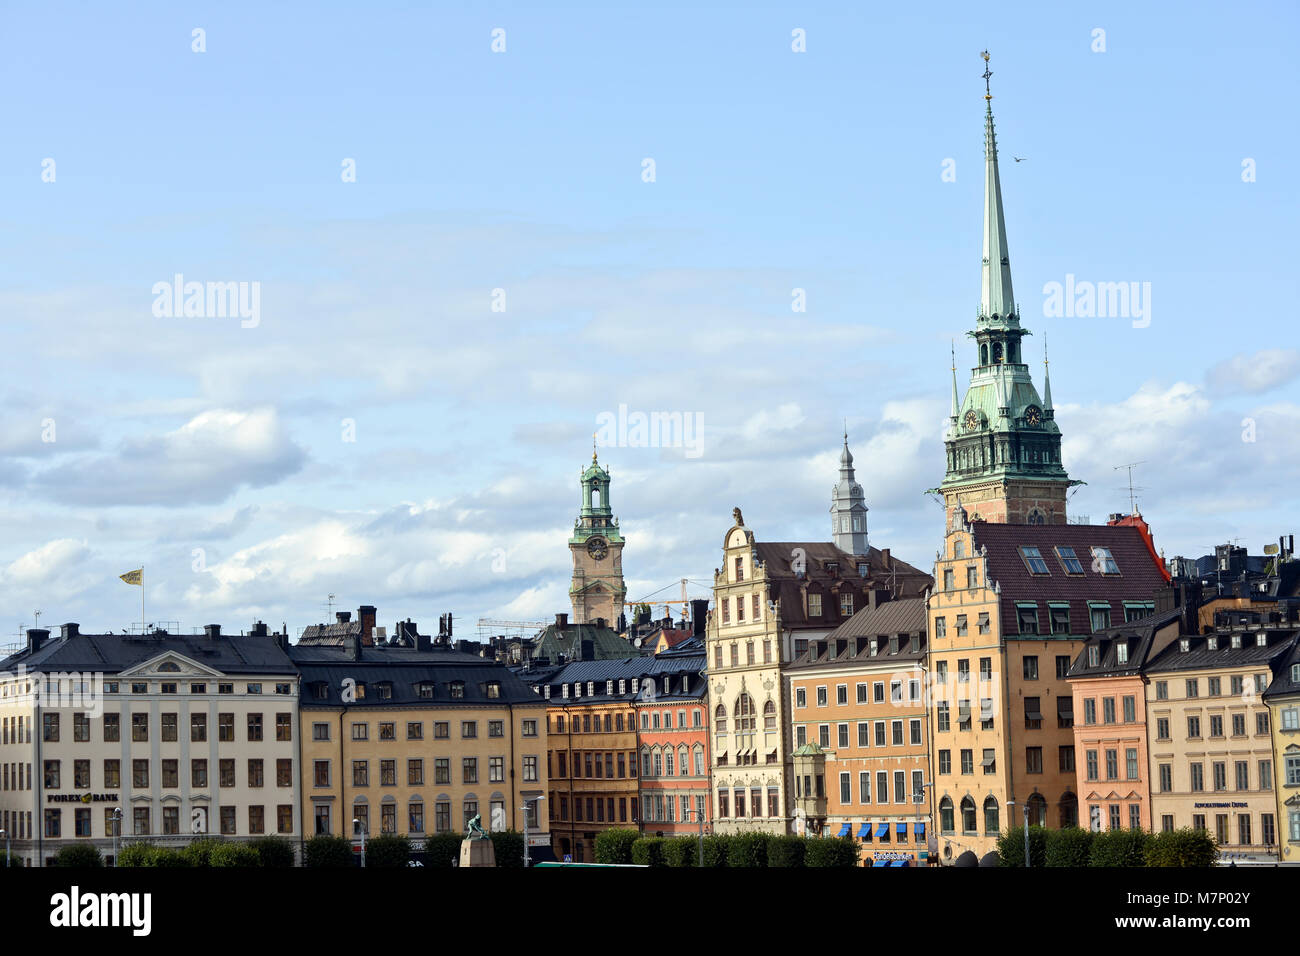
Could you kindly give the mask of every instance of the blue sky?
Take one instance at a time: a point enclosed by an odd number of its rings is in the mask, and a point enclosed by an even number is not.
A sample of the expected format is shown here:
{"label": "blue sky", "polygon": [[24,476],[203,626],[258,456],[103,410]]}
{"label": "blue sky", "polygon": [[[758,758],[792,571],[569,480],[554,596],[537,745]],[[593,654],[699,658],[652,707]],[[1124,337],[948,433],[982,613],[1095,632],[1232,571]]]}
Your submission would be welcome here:
{"label": "blue sky", "polygon": [[[1128,507],[1118,463],[1140,460],[1141,507],[1166,553],[1198,554],[1237,536],[1253,550],[1293,527],[1292,479],[1300,459],[1300,355],[1296,354],[1297,66],[1290,43],[1300,19],[1293,4],[891,6],[847,4],[607,5],[265,5],[139,4],[124,11],[55,4],[5,10],[0,45],[6,128],[0,155],[0,307],[7,339],[0,367],[0,644],[33,614],[117,630],[138,615],[138,594],[114,576],[145,563],[153,618],[239,627],[259,616],[295,629],[322,618],[325,597],[431,623],[440,611],[538,621],[567,606],[567,535],[598,414],[618,409],[698,413],[705,424],[701,456],[660,448],[603,448],[625,536],[629,595],[637,598],[681,577],[706,578],[736,504],[762,539],[824,539],[842,419],[867,493],[872,541],[927,569],[942,530],[940,509],[921,492],[940,481],[950,340],[958,340],[959,380],[973,362],[963,337],[978,305],[982,174],[982,49],[989,48],[1013,277],[1035,361],[1047,334],[1067,470],[1087,482],[1070,507],[1097,520]],[[191,280],[260,282],[261,322],[154,316],[152,287],[179,272]],[[1152,322],[1044,316],[1042,287],[1069,275],[1095,282],[1150,282]],[[791,289],[806,289],[807,312],[791,312]],[[807,53],[791,52],[793,29],[806,30]],[[506,52],[492,53],[492,29],[505,29]],[[341,181],[343,160],[356,160],[356,182]],[[206,52],[192,52],[192,29],[203,28]]]}

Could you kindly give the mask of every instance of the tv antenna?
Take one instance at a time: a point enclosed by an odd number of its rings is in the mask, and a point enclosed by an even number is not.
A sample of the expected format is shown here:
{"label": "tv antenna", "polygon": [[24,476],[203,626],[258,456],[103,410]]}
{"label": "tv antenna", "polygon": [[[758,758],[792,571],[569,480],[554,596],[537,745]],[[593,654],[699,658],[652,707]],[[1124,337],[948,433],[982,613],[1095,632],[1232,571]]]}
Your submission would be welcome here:
{"label": "tv antenna", "polygon": [[39,618],[43,612],[39,608],[34,611],[35,624],[35,628],[39,628]]}
{"label": "tv antenna", "polygon": [[327,612],[326,623],[329,623],[333,618],[333,606],[336,597],[335,593],[329,593],[327,596]]}
{"label": "tv antenna", "polygon": [[1146,463],[1145,460],[1142,461],[1115,466],[1114,470],[1127,469],[1128,475],[1128,487],[1130,499],[1130,514],[1136,514],[1136,509],[1134,495],[1135,489],[1132,480],[1132,469],[1137,466]]}

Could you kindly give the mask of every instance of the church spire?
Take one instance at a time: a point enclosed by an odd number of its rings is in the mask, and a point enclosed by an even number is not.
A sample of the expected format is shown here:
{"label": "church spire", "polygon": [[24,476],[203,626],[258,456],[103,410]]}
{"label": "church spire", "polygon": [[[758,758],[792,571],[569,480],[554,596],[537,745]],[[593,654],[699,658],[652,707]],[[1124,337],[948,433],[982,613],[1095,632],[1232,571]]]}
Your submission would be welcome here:
{"label": "church spire", "polygon": [[983,262],[980,313],[982,321],[997,316],[1001,321],[1017,315],[1014,299],[997,159],[997,151],[989,85],[991,73],[988,68],[989,52],[981,53],[987,64],[983,77],[986,81],[986,118],[985,141],[986,171],[984,217]]}
{"label": "church spire", "polygon": [[956,378],[955,351],[955,344],[950,342],[950,349],[952,362],[951,369],[952,382],[951,389],[951,404],[950,417],[953,423],[957,421],[959,414],[960,405]]}
{"label": "church spire", "polygon": [[842,451],[840,458],[839,479],[833,488],[831,509],[832,523],[832,540],[836,547],[850,554],[859,556],[869,554],[865,497],[862,486],[856,481],[852,455],[847,444],[847,427],[845,429]]}
{"label": "church spire", "polygon": [[1047,340],[1046,333],[1044,333],[1044,390],[1043,394],[1044,410],[1052,410],[1052,404],[1047,347]]}

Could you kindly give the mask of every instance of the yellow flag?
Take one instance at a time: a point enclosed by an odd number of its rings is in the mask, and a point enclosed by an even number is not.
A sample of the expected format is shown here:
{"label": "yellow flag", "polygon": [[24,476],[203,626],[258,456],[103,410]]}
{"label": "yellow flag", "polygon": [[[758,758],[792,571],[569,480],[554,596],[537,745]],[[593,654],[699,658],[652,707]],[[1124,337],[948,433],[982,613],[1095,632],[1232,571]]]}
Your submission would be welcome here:
{"label": "yellow flag", "polygon": [[120,579],[126,583],[129,584],[142,586],[143,568],[120,575]]}

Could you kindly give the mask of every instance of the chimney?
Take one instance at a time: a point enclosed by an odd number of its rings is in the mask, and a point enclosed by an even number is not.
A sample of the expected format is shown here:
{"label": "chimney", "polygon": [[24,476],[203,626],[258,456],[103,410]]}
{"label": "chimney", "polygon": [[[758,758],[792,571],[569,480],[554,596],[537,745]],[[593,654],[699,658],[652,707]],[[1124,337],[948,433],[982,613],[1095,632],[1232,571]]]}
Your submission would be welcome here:
{"label": "chimney", "polygon": [[50,632],[48,629],[31,628],[27,630],[27,649],[31,653],[38,651],[49,636]]}
{"label": "chimney", "polygon": [[209,624],[204,626],[204,636],[209,639],[214,639],[221,636],[221,624]]}
{"label": "chimney", "polygon": [[890,599],[890,593],[887,589],[879,588],[875,588],[867,592],[868,607],[873,610],[881,604],[888,602]]}
{"label": "chimney", "polygon": [[66,639],[79,636],[79,623],[66,623],[61,626],[61,636]]}
{"label": "chimney", "polygon": [[377,611],[376,606],[363,605],[358,608],[358,619],[361,625],[362,643],[367,646],[373,645]]}
{"label": "chimney", "polygon": [[255,623],[251,632],[250,631],[251,636],[264,638],[268,636],[268,629],[266,624],[260,620]]}
{"label": "chimney", "polygon": [[349,623],[351,619],[351,612],[347,611],[337,611],[336,614],[336,623],[343,624]]}
{"label": "chimney", "polygon": [[344,636],[344,647],[346,651],[346,656],[348,660],[357,661],[361,660],[361,637],[360,633],[351,633]]}
{"label": "chimney", "polygon": [[566,629],[568,626],[568,613],[557,613],[555,617],[555,627],[560,630]]}
{"label": "chimney", "polygon": [[693,636],[702,636],[705,632],[709,603],[707,599],[695,599],[691,601],[691,608],[692,630]]}
{"label": "chimney", "polygon": [[594,660],[594,642],[590,639],[585,639],[580,642],[581,646],[581,659],[586,660]]}
{"label": "chimney", "polygon": [[418,651],[427,652],[432,650],[432,641],[430,636],[415,633],[415,646]]}
{"label": "chimney", "polygon": [[889,548],[881,549],[881,557],[882,569],[888,571],[891,567],[891,557]]}

